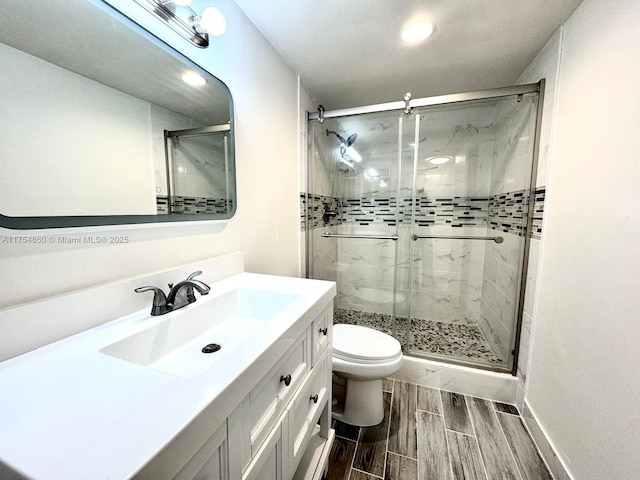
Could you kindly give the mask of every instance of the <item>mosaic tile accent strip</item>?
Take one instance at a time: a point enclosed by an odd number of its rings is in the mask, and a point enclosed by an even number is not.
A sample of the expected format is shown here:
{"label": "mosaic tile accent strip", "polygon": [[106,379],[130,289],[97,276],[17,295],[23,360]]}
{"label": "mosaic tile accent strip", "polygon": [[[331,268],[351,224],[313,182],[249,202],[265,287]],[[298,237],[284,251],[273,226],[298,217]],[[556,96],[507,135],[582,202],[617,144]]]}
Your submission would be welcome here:
{"label": "mosaic tile accent strip", "polygon": [[[374,224],[382,224],[396,227],[397,223],[396,213],[397,209],[397,201],[395,197],[366,198],[347,199],[343,202],[342,211],[345,222],[350,223],[354,223],[363,226]],[[402,216],[402,211],[397,213]]]}
{"label": "mosaic tile accent strip", "polygon": [[526,191],[522,190],[492,196],[489,205],[488,220],[492,229],[498,230],[507,233],[515,234],[522,236],[526,230],[527,217],[528,195]]}
{"label": "mosaic tile accent strip", "polygon": [[[228,213],[231,209],[232,205],[232,201],[222,198],[195,197],[179,196],[172,196],[171,209],[171,213],[176,214],[201,214]],[[156,200],[157,214],[169,214],[169,203],[168,196],[164,195],[157,195]]]}
{"label": "mosaic tile accent strip", "polygon": [[[499,231],[522,236],[526,230],[528,198],[527,191],[522,190],[491,196],[463,197],[417,197],[414,220],[417,226],[449,225],[453,227],[476,226],[484,227],[488,226]],[[341,199],[319,195],[310,196],[309,223],[310,229],[345,223],[354,223],[359,226],[378,225],[396,226],[398,223],[407,224],[411,222],[413,199],[403,198],[399,200],[395,197]],[[532,238],[540,238],[542,231],[542,219],[544,211],[545,187],[541,187],[535,190]],[[305,228],[304,214],[305,194],[300,194],[301,230]],[[331,215],[323,215],[329,211]]]}
{"label": "mosaic tile accent strip", "polygon": [[[494,364],[502,364],[503,360],[493,352],[478,326],[474,325],[457,324],[412,318],[409,332],[412,345],[412,351],[446,356],[461,359],[488,362]],[[396,337],[401,344],[405,344],[407,317],[397,317],[397,332],[393,331],[392,316],[387,314],[371,313],[337,308],[334,313],[334,324],[344,323],[370,327]]]}
{"label": "mosaic tile accent strip", "polygon": [[[340,212],[341,208],[339,199],[332,197],[320,195],[309,195],[309,210],[308,214],[309,226],[312,229],[322,227],[339,225],[341,223],[340,216]],[[300,202],[301,230],[305,230],[306,226],[305,217],[306,194],[300,193]]]}
{"label": "mosaic tile accent strip", "polygon": [[543,220],[546,189],[545,187],[539,187],[535,189],[534,195],[533,214],[533,219],[531,237],[536,239],[540,239],[542,234],[542,226]]}
{"label": "mosaic tile accent strip", "polygon": [[[426,197],[416,197],[415,220],[415,225],[420,226],[449,225],[453,227],[474,226],[486,226],[488,217],[490,197],[440,197],[433,199]],[[404,222],[409,223],[411,222],[412,199],[403,199],[403,207]]]}

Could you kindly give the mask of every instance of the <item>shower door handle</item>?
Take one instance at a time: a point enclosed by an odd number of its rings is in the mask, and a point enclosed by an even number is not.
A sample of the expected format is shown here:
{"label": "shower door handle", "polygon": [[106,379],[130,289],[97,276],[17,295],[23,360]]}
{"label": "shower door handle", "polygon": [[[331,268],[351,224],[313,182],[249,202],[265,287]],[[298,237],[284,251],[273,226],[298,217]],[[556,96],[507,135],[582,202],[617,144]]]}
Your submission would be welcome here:
{"label": "shower door handle", "polygon": [[411,236],[414,241],[420,239],[451,239],[474,240],[486,240],[493,241],[496,243],[502,243],[504,240],[504,238],[500,236],[490,237],[492,236],[458,236],[436,235],[430,235],[420,236],[415,234]]}
{"label": "shower door handle", "polygon": [[399,237],[397,234],[389,235],[362,235],[352,234],[354,235],[346,234],[332,234],[328,232],[321,233],[321,237],[328,238],[342,238],[365,239],[377,239],[390,240],[397,241]]}

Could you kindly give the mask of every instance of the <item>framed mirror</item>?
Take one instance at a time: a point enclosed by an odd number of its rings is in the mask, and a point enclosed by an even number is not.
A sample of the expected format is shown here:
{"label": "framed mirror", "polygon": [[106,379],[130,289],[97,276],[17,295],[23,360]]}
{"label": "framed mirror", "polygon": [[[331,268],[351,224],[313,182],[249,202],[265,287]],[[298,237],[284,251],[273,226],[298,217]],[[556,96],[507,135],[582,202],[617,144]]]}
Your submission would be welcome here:
{"label": "framed mirror", "polygon": [[186,221],[225,220],[232,217],[236,208],[233,102],[228,88],[219,80],[100,0],[9,0],[3,2],[0,20],[0,156],[3,165],[0,180],[0,226],[15,229],[32,229]]}

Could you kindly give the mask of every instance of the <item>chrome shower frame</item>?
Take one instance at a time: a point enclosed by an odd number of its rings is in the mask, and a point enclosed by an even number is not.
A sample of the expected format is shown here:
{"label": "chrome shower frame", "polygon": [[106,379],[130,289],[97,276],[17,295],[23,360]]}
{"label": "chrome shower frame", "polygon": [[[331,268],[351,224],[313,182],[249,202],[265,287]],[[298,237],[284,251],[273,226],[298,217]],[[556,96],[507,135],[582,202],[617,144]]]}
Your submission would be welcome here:
{"label": "chrome shower frame", "polygon": [[[503,97],[537,93],[538,97],[529,190],[528,194],[529,202],[524,242],[524,249],[521,267],[520,283],[514,341],[512,351],[513,361],[511,369],[502,369],[481,365],[473,365],[473,368],[509,373],[515,377],[517,373],[524,308],[524,300],[528,270],[530,243],[533,223],[533,210],[532,205],[535,194],[537,173],[540,149],[539,145],[541,134],[545,84],[545,79],[541,79],[538,83],[526,84],[499,88],[413,99],[409,93],[400,101],[327,111],[323,107],[315,112],[307,112],[307,122],[305,126],[305,137],[307,141],[307,147],[304,152],[305,172],[305,276],[310,279],[312,255],[310,244],[311,235],[308,223],[309,219],[309,200],[311,183],[309,163],[309,121],[316,120],[322,123],[325,119],[391,111],[398,111],[410,115],[415,108],[446,105],[481,100],[495,99]],[[467,363],[447,358],[440,358],[437,360],[459,365],[471,366]],[[409,110],[409,100],[411,104]]]}

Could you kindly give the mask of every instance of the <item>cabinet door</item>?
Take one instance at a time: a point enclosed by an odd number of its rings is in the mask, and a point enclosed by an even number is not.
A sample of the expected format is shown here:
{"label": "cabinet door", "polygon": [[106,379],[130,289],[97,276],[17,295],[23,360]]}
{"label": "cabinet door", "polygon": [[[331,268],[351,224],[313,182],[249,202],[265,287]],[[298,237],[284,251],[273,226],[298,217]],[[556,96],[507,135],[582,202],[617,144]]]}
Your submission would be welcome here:
{"label": "cabinet door", "polygon": [[229,480],[227,454],[228,450],[226,434],[227,427],[225,422],[213,434],[179,472],[174,478],[174,480]]}
{"label": "cabinet door", "polygon": [[242,476],[242,480],[285,480],[283,473],[283,431],[286,426],[286,414],[279,423],[272,430],[262,445],[245,471]]}
{"label": "cabinet door", "polygon": [[226,458],[224,444],[210,457],[200,470],[193,478],[193,480],[226,480],[229,478],[226,474]]}

